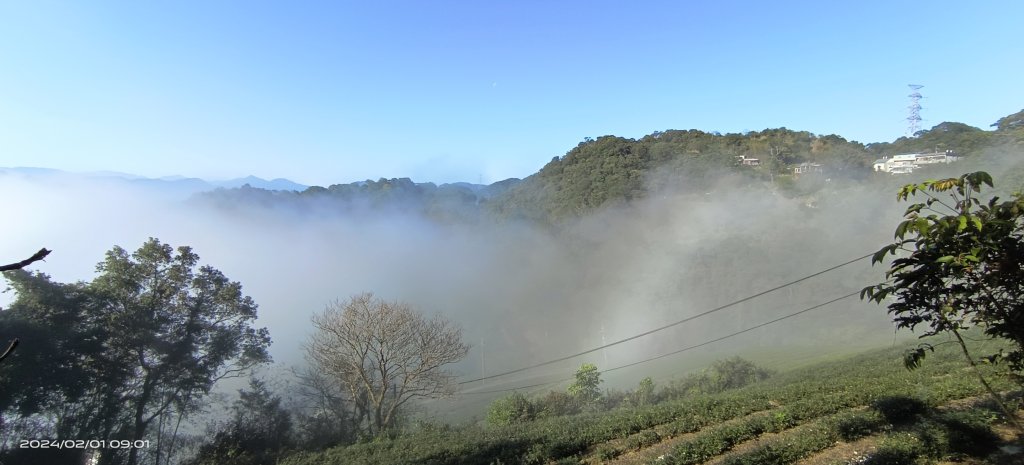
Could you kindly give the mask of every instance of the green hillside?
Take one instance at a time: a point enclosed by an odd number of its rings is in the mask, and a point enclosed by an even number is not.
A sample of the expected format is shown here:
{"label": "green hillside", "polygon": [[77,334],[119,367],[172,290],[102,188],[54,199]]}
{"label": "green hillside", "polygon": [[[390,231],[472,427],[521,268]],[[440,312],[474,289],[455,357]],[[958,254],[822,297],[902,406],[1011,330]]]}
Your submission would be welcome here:
{"label": "green hillside", "polygon": [[[872,164],[877,158],[898,154],[951,150],[968,161],[996,153],[1019,153],[1024,146],[1024,111],[998,119],[993,130],[984,130],[961,123],[943,122],[912,137],[902,137],[894,141],[865,144],[835,135],[820,135],[782,128],[754,132],[722,134],[691,129],[656,131],[637,140],[609,135],[585,140],[560,157],[556,157],[525,180],[511,179],[484,186],[463,183],[436,185],[403,178],[309,187],[303,192],[271,191],[248,187],[219,190],[199,195],[199,200],[223,208],[233,209],[257,206],[284,206],[300,210],[326,209],[334,213],[357,214],[369,211],[414,213],[440,221],[475,222],[485,220],[525,220],[552,225],[603,208],[626,205],[660,191],[700,195],[716,187],[746,185],[797,197],[820,189],[822,178],[836,182],[863,183],[873,179]],[[814,163],[816,171],[802,177],[794,174],[794,168],[803,163]]]}
{"label": "green hillside", "polygon": [[[984,393],[976,379],[963,371],[965,365],[957,347],[932,340],[939,348],[922,368],[908,372],[898,361],[905,347],[876,350],[841,361],[819,364],[786,372],[747,387],[703,395],[673,394],[671,387],[661,390],[664,401],[646,406],[566,416],[551,416],[504,426],[455,426],[426,424],[411,433],[399,437],[335,448],[323,452],[295,454],[281,462],[290,465],[362,464],[477,464],[608,463],[626,454],[638,455],[650,447],[670,451],[637,463],[697,464],[722,458],[728,464],[789,464],[842,443],[872,436],[879,442],[874,463],[887,463],[884,458],[897,454],[909,463],[959,457],[983,457],[993,450],[998,440],[990,428],[1001,421],[998,413],[984,408],[961,411],[944,408]],[[1020,388],[1016,384],[985,369],[998,389]],[[970,349],[979,353],[997,350],[997,342],[975,342]]]}

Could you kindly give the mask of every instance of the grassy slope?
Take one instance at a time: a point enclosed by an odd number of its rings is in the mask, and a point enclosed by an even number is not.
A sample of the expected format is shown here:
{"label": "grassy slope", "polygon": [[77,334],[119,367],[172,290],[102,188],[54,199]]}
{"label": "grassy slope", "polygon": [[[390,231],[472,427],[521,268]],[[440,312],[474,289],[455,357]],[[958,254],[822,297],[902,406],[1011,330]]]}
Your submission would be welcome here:
{"label": "grassy slope", "polygon": [[[945,344],[929,357],[923,368],[910,373],[903,368],[900,357],[905,346],[872,351],[840,361],[824,363],[784,373],[769,381],[742,389],[716,395],[670,401],[649,407],[547,419],[506,427],[441,427],[426,429],[397,438],[336,448],[325,452],[296,454],[283,463],[291,465],[402,463],[454,464],[469,463],[545,463],[551,461],[577,462],[579,458],[614,440],[630,438],[658,426],[669,435],[698,432],[693,439],[677,447],[673,456],[681,463],[697,463],[725,452],[733,445],[765,432],[781,431],[817,422],[839,429],[837,421],[862,421],[873,428],[879,420],[874,410],[868,411],[863,419],[831,419],[835,415],[890,398],[909,399],[929,408],[952,400],[980,394],[981,389],[974,377],[964,369],[962,358],[954,344]],[[718,424],[756,412],[773,410],[771,415],[756,416],[745,426],[728,428]],[[976,342],[971,349],[979,355],[997,350],[997,342]],[[1003,390],[1011,387],[1008,381],[998,379],[995,384]],[[606,455],[613,456],[624,451],[609,450]]]}

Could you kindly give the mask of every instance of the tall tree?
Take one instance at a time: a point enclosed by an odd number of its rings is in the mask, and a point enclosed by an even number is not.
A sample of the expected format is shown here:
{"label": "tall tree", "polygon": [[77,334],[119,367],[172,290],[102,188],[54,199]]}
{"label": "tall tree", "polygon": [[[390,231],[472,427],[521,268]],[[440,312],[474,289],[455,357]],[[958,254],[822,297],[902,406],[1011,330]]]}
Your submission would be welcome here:
{"label": "tall tree", "polygon": [[600,378],[600,373],[595,365],[590,363],[583,363],[575,374],[575,380],[568,388],[568,393],[583,404],[586,405],[593,403],[599,398],[601,394],[599,386],[602,381]]}
{"label": "tall tree", "polygon": [[[0,366],[5,374],[25,373],[33,382],[16,382],[20,376],[1,376],[4,389],[0,401],[5,413],[43,418],[42,424],[53,425],[57,438],[144,440],[154,421],[167,411],[188,412],[222,378],[241,374],[269,358],[266,350],[271,340],[266,329],[253,328],[257,307],[252,299],[242,294],[240,283],[230,281],[215,268],[198,265],[199,258],[188,246],[175,249],[152,238],[132,254],[115,246],[97,267],[99,274],[91,283],[62,284],[51,282],[47,276],[20,271],[5,275],[18,295],[8,311],[2,312],[3,328],[21,329],[32,340],[10,366]],[[138,464],[140,448],[103,449],[100,460],[105,464]]]}
{"label": "tall tree", "polygon": [[[199,258],[189,247],[179,247],[176,252],[171,246],[151,238],[132,254],[119,247],[114,247],[96,268],[100,274],[89,286],[102,302],[101,310],[110,333],[106,356],[119,362],[132,375],[119,397],[131,416],[116,433],[121,439],[142,440],[154,419],[173,405],[182,409],[209,392],[213,385],[222,378],[239,375],[256,365],[270,360],[266,349],[271,342],[266,328],[257,329],[250,326],[257,316],[257,306],[250,297],[242,295],[240,283],[230,281],[219,271],[209,266],[198,266]],[[130,448],[127,465],[135,465],[138,460],[138,448]]]}
{"label": "tall tree", "polygon": [[[0,315],[0,337],[16,334],[26,343],[0,367],[0,424],[8,437],[46,437],[58,439],[103,438],[104,425],[114,418],[119,407],[100,387],[115,384],[108,381],[120,379],[119,367],[104,359],[102,355],[106,334],[105,328],[98,322],[90,296],[82,283],[66,284],[53,282],[46,274],[17,270],[4,273],[9,286],[18,296]],[[11,449],[3,451],[0,460],[16,463],[20,460],[43,461],[39,451]],[[73,463],[81,457],[73,451],[55,452],[65,457],[50,455],[44,458],[47,463]]]}
{"label": "tall tree", "polygon": [[306,347],[307,357],[313,367],[339,380],[359,410],[366,413],[366,426],[371,435],[380,435],[392,427],[399,409],[414,399],[440,397],[454,392],[453,377],[443,366],[459,361],[467,355],[469,347],[462,342],[461,329],[439,315],[429,320],[405,303],[385,301],[367,293],[352,297],[348,302],[329,305],[324,312],[312,317],[315,331]]}

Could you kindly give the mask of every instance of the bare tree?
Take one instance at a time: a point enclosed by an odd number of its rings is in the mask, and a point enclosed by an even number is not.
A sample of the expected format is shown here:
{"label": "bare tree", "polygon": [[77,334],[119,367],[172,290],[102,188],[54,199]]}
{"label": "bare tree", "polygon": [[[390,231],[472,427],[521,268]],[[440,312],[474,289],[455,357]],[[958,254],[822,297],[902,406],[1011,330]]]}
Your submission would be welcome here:
{"label": "bare tree", "polygon": [[358,410],[365,411],[367,427],[372,435],[379,435],[394,425],[396,412],[412,399],[442,397],[454,393],[453,375],[444,369],[445,365],[459,361],[467,355],[469,347],[462,342],[461,329],[439,315],[429,320],[405,303],[383,301],[369,292],[352,297],[347,303],[335,302],[313,317],[315,332],[306,345],[307,358],[313,367],[338,380],[345,388]]}

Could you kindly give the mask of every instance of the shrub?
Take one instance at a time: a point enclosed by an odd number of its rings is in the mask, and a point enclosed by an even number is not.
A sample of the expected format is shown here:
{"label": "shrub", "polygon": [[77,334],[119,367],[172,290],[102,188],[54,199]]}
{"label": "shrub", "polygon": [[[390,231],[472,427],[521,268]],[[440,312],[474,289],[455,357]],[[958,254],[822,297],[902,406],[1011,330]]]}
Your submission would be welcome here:
{"label": "shrub", "polygon": [[629,396],[625,393],[619,390],[610,390],[605,391],[604,395],[599,400],[600,406],[605,410],[611,410],[623,406],[636,407],[630,401]]}
{"label": "shrub", "polygon": [[656,402],[655,393],[655,385],[651,377],[645,377],[640,382],[638,387],[632,396],[634,405],[641,406]]}
{"label": "shrub", "polygon": [[924,413],[927,409],[927,405],[921,400],[903,396],[888,396],[876,400],[872,402],[871,407],[883,415],[889,423],[898,424],[902,424],[911,421],[918,415]]}
{"label": "shrub", "polygon": [[580,405],[577,399],[563,392],[549,391],[546,395],[535,402],[535,409],[541,417],[551,417],[578,414],[581,410]]}
{"label": "shrub", "polygon": [[[661,391],[661,398],[679,398],[703,394],[715,394],[726,390],[739,388],[768,378],[774,374],[772,371],[758,366],[752,362],[739,357],[733,357],[729,359],[716,361],[711,367],[699,373],[690,374],[681,380],[674,381]],[[653,398],[653,380],[648,388]]]}
{"label": "shrub", "polygon": [[599,386],[602,381],[600,378],[600,373],[594,364],[584,363],[577,371],[575,375],[575,381],[568,388],[568,393],[572,396],[578,399],[584,404],[588,404],[598,400],[601,394]]}
{"label": "shrub", "polygon": [[535,407],[523,394],[516,392],[508,396],[497,400],[492,403],[487,414],[487,422],[493,425],[506,425],[528,421],[533,419],[535,415]]}
{"label": "shrub", "polygon": [[876,418],[861,414],[844,414],[836,417],[835,422],[836,431],[843,440],[850,441],[869,435],[878,427],[878,422]]}
{"label": "shrub", "polygon": [[628,449],[633,449],[638,450],[656,444],[662,439],[654,430],[646,430],[630,437],[626,440],[625,444]]}
{"label": "shrub", "polygon": [[885,438],[880,444],[876,452],[863,462],[866,465],[914,465],[917,459],[923,452],[921,444],[915,436],[908,434],[901,434]]}
{"label": "shrub", "polygon": [[992,430],[989,424],[990,418],[985,416],[985,411],[970,411],[966,412],[956,412],[943,414],[936,420],[944,425],[947,430],[950,452],[957,454],[963,454],[978,457],[983,456],[996,448],[1000,438]]}
{"label": "shrub", "polygon": [[596,450],[596,456],[601,460],[611,460],[617,457],[621,454],[620,450],[614,447],[607,445],[600,445]]}
{"label": "shrub", "polygon": [[737,356],[726,360],[721,360],[714,363],[710,372],[711,389],[715,392],[742,387],[766,379],[772,375],[772,371],[759,367],[753,363]]}

